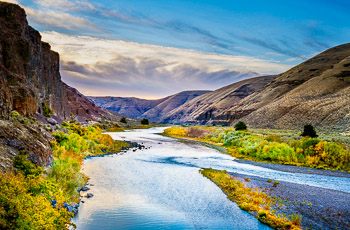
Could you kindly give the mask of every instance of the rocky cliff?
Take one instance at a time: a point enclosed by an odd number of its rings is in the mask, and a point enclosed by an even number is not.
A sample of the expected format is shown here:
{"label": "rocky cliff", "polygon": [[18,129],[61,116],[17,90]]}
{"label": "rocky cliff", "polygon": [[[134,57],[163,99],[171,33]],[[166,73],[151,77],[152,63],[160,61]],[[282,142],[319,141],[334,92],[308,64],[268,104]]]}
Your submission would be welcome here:
{"label": "rocky cliff", "polygon": [[161,99],[155,100],[149,100],[137,98],[110,97],[90,97],[94,102],[100,106],[109,110],[114,111],[129,117],[141,119],[142,118],[147,118],[154,122],[158,122],[162,120],[165,115],[187,102],[199,96],[207,93],[212,91],[198,90],[200,91],[184,91]]}
{"label": "rocky cliff", "polygon": [[350,130],[350,44],[345,44],[330,49],[277,76],[260,77],[239,82],[198,97],[191,101],[184,104],[164,117],[162,121],[166,123],[192,123],[199,124],[214,123],[233,124],[242,119],[252,127],[265,128],[279,128],[300,129],[305,123],[311,123],[318,128],[336,130]]}
{"label": "rocky cliff", "polygon": [[49,106],[54,112],[59,119],[63,120],[70,117],[71,112],[83,121],[87,118],[93,120],[104,118],[113,117],[113,114],[99,107],[82,95],[76,90],[66,85],[61,79],[59,68],[59,54],[51,50],[49,44],[41,41],[41,36],[38,31],[29,26],[26,17],[25,11],[17,5],[8,3],[0,2],[0,90],[0,117],[8,117],[11,111],[15,110],[26,116],[34,116],[36,113],[43,114],[43,106]]}
{"label": "rocky cliff", "polygon": [[[0,171],[6,171],[11,170],[13,157],[24,152],[32,162],[42,166],[48,166],[52,161],[52,155],[50,143],[53,139],[48,130],[56,127],[51,125],[37,123],[35,119],[47,122],[46,117],[43,116],[44,110],[53,111],[53,116],[58,122],[70,118],[71,112],[78,121],[107,119],[106,120],[120,119],[120,116],[101,108],[74,89],[62,82],[59,70],[59,55],[50,49],[50,44],[41,41],[40,33],[28,25],[25,12],[20,6],[0,1]],[[55,120],[50,121],[55,124]]]}

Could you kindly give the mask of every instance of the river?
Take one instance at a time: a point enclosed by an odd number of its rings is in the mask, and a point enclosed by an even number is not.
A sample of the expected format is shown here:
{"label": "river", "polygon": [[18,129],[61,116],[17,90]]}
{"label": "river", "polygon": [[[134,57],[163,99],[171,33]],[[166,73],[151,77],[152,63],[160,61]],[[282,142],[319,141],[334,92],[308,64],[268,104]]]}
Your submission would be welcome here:
{"label": "river", "polygon": [[114,139],[132,141],[142,143],[149,148],[135,151],[131,150],[123,153],[92,158],[84,161],[83,172],[90,177],[90,191],[94,196],[89,199],[85,198],[74,221],[78,229],[270,229],[249,214],[241,210],[235,203],[228,200],[223,192],[213,183],[198,172],[200,168],[212,168],[249,175],[253,175],[282,181],[286,181],[337,190],[350,193],[350,178],[346,178],[282,172],[252,165],[235,162],[233,157],[223,154],[216,150],[197,143],[182,141],[172,138],[159,135],[165,128],[150,128],[152,129],[131,130],[115,133],[109,133]]}

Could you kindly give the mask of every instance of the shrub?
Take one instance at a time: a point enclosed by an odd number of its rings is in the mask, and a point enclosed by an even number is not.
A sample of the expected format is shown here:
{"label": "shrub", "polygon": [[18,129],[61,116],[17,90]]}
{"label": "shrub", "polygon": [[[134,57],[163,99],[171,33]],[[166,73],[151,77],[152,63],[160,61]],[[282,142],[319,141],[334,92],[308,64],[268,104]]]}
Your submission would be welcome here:
{"label": "shrub", "polygon": [[13,166],[25,175],[25,176],[32,175],[40,175],[43,171],[41,167],[38,167],[34,164],[31,161],[27,160],[27,155],[23,152],[21,152],[21,153],[15,156],[13,164],[15,165]]}
{"label": "shrub", "polygon": [[47,105],[44,103],[42,105],[43,111],[43,115],[46,117],[51,117],[52,113],[53,115],[53,110]]}
{"label": "shrub", "polygon": [[306,136],[313,138],[319,137],[318,136],[314,128],[311,124],[307,124],[304,126],[304,130],[302,134],[300,135],[305,137]]}
{"label": "shrub", "polygon": [[12,111],[11,113],[11,117],[15,120],[17,120],[20,115],[17,111]]}
{"label": "shrub", "polygon": [[[299,225],[296,220],[293,222],[287,218],[279,215],[277,216],[273,211],[271,207],[274,201],[270,196],[263,192],[258,190],[247,187],[242,183],[238,180],[233,179],[230,174],[225,171],[219,171],[209,168],[205,169],[201,169],[200,172],[202,175],[208,178],[218,185],[227,195],[229,199],[237,203],[239,207],[243,210],[248,212],[255,216],[259,220],[275,229],[297,229],[301,229]],[[290,226],[287,228],[285,226]]]}
{"label": "shrub", "polygon": [[307,155],[313,156],[317,153],[315,153],[315,148],[318,143],[322,141],[321,140],[313,138],[306,138],[308,139],[304,139],[302,140],[302,144],[301,146],[304,152],[305,157]]}
{"label": "shrub", "polygon": [[140,119],[142,120],[140,121],[142,125],[149,125],[149,120],[145,118],[142,118],[144,119]]}
{"label": "shrub", "polygon": [[65,121],[64,120],[61,124],[61,127],[65,127],[63,128],[68,127],[69,127],[69,123],[68,123]]}
{"label": "shrub", "polygon": [[273,187],[277,187],[278,183],[279,184],[281,183],[277,181],[274,181],[273,186]]}
{"label": "shrub", "polygon": [[68,137],[64,132],[60,131],[56,133],[51,134],[53,135],[53,136],[56,140],[58,144],[62,143],[63,141],[67,141],[68,139]]}
{"label": "shrub", "polygon": [[176,136],[185,137],[187,134],[187,130],[183,127],[170,127],[172,128],[165,129],[164,132],[165,135]]}
{"label": "shrub", "polygon": [[269,135],[264,139],[270,142],[276,142],[281,143],[283,142],[280,136],[274,135],[276,134],[273,134]]}
{"label": "shrub", "polygon": [[234,126],[234,127],[236,131],[238,131],[247,130],[247,126],[244,122],[240,121]]}
{"label": "shrub", "polygon": [[125,123],[126,125],[127,121],[125,117],[124,118],[123,116],[120,120],[121,123]]}
{"label": "shrub", "polygon": [[196,127],[189,127],[191,128],[187,129],[187,136],[193,138],[200,138],[204,137],[207,133],[206,131],[200,128]]}
{"label": "shrub", "polygon": [[[16,175],[15,174],[7,173],[0,176],[0,229],[67,229],[74,226],[69,219],[74,215],[67,211],[62,205],[64,201],[62,194],[54,183],[42,176],[33,176],[26,177],[20,173]],[[53,207],[51,203],[51,197],[54,197],[57,202],[56,208]]]}

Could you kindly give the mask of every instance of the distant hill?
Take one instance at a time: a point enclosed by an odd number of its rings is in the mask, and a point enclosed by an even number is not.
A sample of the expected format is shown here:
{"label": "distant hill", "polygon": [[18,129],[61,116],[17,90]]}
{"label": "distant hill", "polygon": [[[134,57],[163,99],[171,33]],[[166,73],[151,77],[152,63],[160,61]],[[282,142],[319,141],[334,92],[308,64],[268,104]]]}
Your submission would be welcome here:
{"label": "distant hill", "polygon": [[162,120],[164,116],[173,110],[185,103],[192,100],[192,99],[212,91],[185,91],[161,99],[155,100],[149,100],[131,97],[90,97],[96,104],[111,111],[112,111],[134,118],[147,118],[152,121],[157,122]]}
{"label": "distant hill", "polygon": [[220,124],[231,124],[243,119],[251,127],[270,128],[282,128],[298,129],[308,122],[320,128],[336,130],[350,130],[350,43],[329,49],[318,55],[283,73],[275,76],[260,77],[246,80],[233,84],[195,98],[167,114],[161,121],[165,123]]}

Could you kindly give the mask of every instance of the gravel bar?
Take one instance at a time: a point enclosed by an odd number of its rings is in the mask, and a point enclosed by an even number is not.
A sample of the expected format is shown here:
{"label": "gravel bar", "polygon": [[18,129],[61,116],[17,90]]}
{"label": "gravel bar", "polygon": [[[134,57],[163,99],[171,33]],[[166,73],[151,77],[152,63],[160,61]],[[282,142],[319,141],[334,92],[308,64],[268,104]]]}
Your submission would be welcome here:
{"label": "gravel bar", "polygon": [[[243,182],[249,187],[258,188],[273,197],[279,198],[274,208],[279,214],[283,213],[288,215],[293,214],[298,214],[302,216],[301,224],[303,229],[350,229],[350,194],[338,191],[293,183],[281,181],[276,187],[272,186],[274,181],[270,182],[265,178],[235,173],[230,173],[231,176]],[[249,178],[251,181],[245,181],[244,178]]]}

